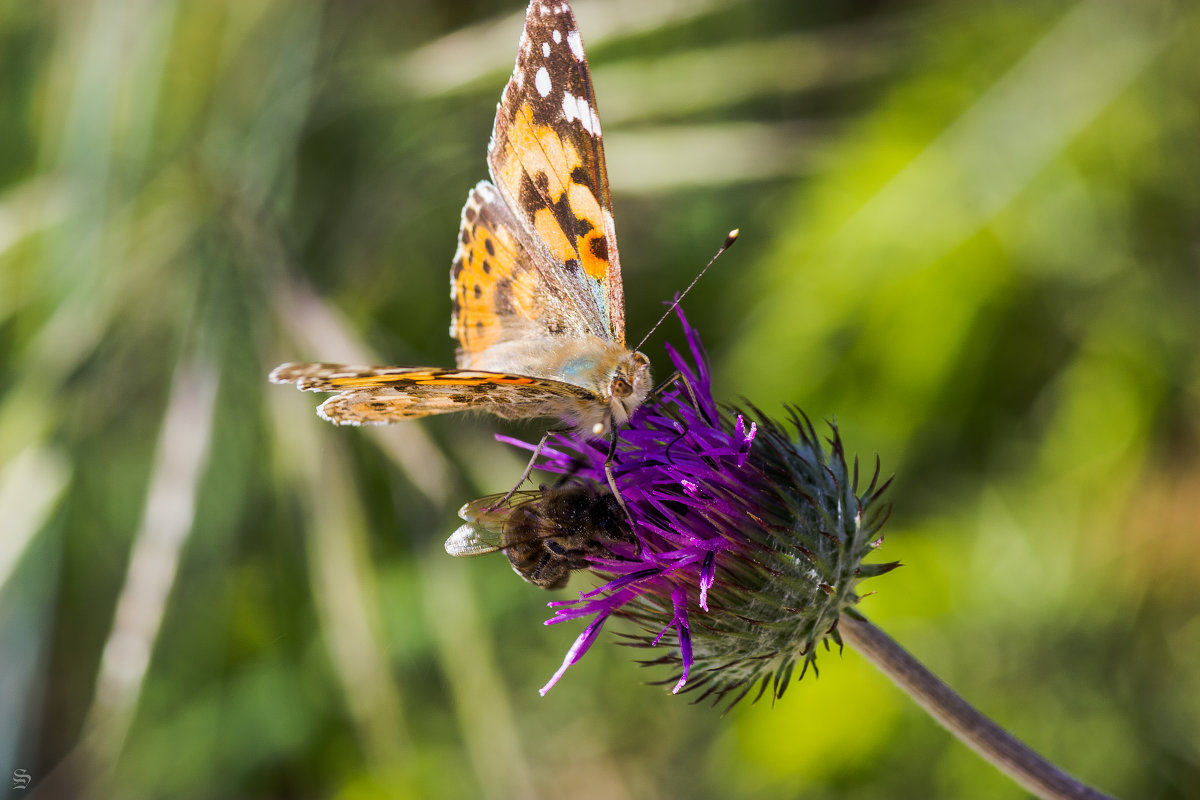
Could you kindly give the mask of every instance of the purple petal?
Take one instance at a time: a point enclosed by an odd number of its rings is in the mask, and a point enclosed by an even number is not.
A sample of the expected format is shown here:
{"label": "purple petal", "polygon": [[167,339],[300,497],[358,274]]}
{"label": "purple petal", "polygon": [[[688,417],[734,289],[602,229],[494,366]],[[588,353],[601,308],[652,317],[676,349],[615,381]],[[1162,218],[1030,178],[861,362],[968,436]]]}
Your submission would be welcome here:
{"label": "purple petal", "polygon": [[709,550],[705,556],[701,571],[699,602],[700,607],[706,612],[708,612],[707,597],[708,591],[715,582],[715,550]]}
{"label": "purple petal", "polygon": [[548,692],[558,681],[569,667],[578,662],[587,651],[595,640],[607,619],[608,614],[599,617],[589,624],[576,640],[568,651],[562,664],[549,681],[538,691],[544,697]]}
{"label": "purple petal", "polygon": [[687,608],[687,595],[686,588],[681,585],[675,588],[672,593],[672,601],[675,611],[675,623],[681,652],[682,670],[680,679],[672,691],[673,694],[678,693],[686,684],[693,659]]}

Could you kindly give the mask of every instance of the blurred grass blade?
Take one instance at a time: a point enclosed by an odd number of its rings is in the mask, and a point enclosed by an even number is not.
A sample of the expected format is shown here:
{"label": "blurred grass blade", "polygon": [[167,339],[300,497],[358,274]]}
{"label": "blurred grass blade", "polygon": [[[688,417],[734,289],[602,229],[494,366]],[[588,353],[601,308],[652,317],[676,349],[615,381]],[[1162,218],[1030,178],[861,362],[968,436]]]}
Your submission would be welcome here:
{"label": "blurred grass blade", "polygon": [[882,23],[866,23],[847,27],[748,40],[665,54],[648,54],[643,58],[621,60],[594,69],[593,74],[606,129],[641,119],[691,115],[723,109],[733,104],[745,105],[753,100],[841,86],[880,77],[894,66],[897,32]]}
{"label": "blurred grass blade", "polygon": [[535,798],[529,764],[522,747],[522,739],[510,701],[510,691],[500,678],[504,674],[497,664],[491,643],[494,632],[486,629],[478,613],[481,603],[461,565],[447,558],[440,545],[423,553],[420,572],[421,590],[430,630],[435,637],[440,663],[446,675],[446,683],[453,696],[459,731],[463,739],[476,776],[486,798],[497,800],[505,798]]}
{"label": "blurred grass blade", "polygon": [[[0,775],[13,768],[18,751],[26,750],[42,723],[34,689],[44,680],[47,621],[53,615],[56,595],[61,536],[38,547],[36,539],[55,509],[72,472],[67,462],[56,450],[45,446],[32,446],[19,454],[0,469],[0,568]],[[24,562],[31,568],[17,571]],[[40,551],[41,558],[29,551]]]}
{"label": "blurred grass blade", "polygon": [[7,188],[0,196],[0,323],[19,312],[30,300],[28,288],[19,281],[21,272],[11,251],[32,237],[61,222],[67,209],[66,196],[61,182],[42,175]]}
{"label": "blurred grass blade", "polygon": [[[417,95],[436,95],[454,91],[492,73],[510,70],[515,50],[514,43],[523,26],[524,7],[517,11],[482,23],[463,28],[409,54],[397,63],[385,68],[385,72],[395,75],[405,91]],[[659,0],[650,3],[643,0],[612,0],[602,3],[585,1],[571,3],[584,34],[585,44],[590,50],[612,38],[656,31],[671,24],[677,25],[740,4],[745,0],[720,2],[714,0]]]}
{"label": "blurred grass blade", "polygon": [[1103,111],[1172,39],[1172,28],[1159,24],[1146,11],[1106,0],[1083,0],[1068,13],[1009,72],[844,224],[829,245],[854,258],[863,268],[910,269],[916,263],[930,263],[974,233],[1012,200],[1066,145]]}
{"label": "blurred grass blade", "polygon": [[103,650],[92,706],[84,724],[83,742],[97,768],[110,768],[120,753],[136,707],[176,574],[182,548],[193,526],[197,495],[212,439],[217,378],[212,366],[194,357],[177,367],[160,435],[142,519],[131,550],[126,577],[118,599],[114,621]]}
{"label": "blurred grass blade", "polygon": [[[741,371],[769,377],[801,371],[811,383],[821,382],[842,355],[838,348],[778,348],[778,342],[818,343],[838,327],[841,310],[941,260],[995,218],[1004,208],[1138,77],[1174,37],[1177,31],[1141,8],[1105,0],[1083,0],[1061,17],[1009,70],[889,180],[839,218],[817,220],[808,237],[784,236],[768,277],[772,290],[754,316],[755,326],[730,359]],[[938,322],[944,339],[953,340],[955,327],[967,328],[978,298],[991,290],[996,277],[979,270]],[[923,355],[931,372],[948,367],[930,362],[934,354]],[[796,262],[815,265],[812,269],[795,269]],[[812,219],[800,210],[794,217]]]}
{"label": "blurred grass blade", "polygon": [[619,133],[606,138],[608,161],[613,185],[622,193],[646,193],[665,192],[701,186],[712,186],[784,178],[807,172],[821,155],[821,144],[825,139],[817,128],[799,123],[723,123],[710,125],[665,126],[660,128],[638,128],[636,132]]}
{"label": "blurred grass blade", "polygon": [[375,769],[395,764],[409,749],[408,737],[402,727],[403,700],[392,680],[382,630],[377,578],[370,559],[366,523],[354,490],[350,467],[344,452],[343,438],[347,431],[340,431],[314,417],[309,395],[280,391],[267,392],[269,411],[280,470],[295,484],[305,526],[309,583],[328,653],[368,760]]}
{"label": "blurred grass blade", "polygon": [[70,473],[66,463],[58,453],[46,447],[31,447],[4,465],[0,473],[0,517],[5,527],[0,537],[0,591],[4,590],[12,574],[33,538],[40,531],[66,485]]}

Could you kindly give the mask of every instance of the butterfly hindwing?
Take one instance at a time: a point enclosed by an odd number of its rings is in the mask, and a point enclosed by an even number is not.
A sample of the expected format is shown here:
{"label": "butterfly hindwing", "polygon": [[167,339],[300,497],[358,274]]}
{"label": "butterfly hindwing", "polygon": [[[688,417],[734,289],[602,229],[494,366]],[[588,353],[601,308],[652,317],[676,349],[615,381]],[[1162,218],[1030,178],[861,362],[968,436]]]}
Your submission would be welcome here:
{"label": "butterfly hindwing", "polygon": [[548,415],[565,405],[585,405],[598,401],[593,393],[581,387],[558,381],[525,376],[472,370],[425,368],[371,367],[322,363],[304,364],[289,363],[276,368],[269,377],[274,383],[295,383],[302,391],[339,392],[324,402],[318,410],[322,417],[337,424],[382,424],[404,419],[465,410],[482,410],[507,419]]}
{"label": "butterfly hindwing", "polygon": [[605,337],[624,346],[624,308],[621,274],[599,122],[590,74],[574,14],[567,4],[531,0],[514,71],[502,95],[489,148],[489,165],[492,177],[507,204],[521,220],[558,274],[552,278],[555,290],[571,293],[593,306],[604,327]]}

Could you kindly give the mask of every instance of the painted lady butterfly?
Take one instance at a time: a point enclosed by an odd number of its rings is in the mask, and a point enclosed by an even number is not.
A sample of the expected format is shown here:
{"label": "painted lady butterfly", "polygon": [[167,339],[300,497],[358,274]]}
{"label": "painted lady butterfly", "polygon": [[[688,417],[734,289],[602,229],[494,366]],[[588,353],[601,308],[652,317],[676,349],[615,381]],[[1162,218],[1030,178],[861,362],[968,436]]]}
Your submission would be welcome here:
{"label": "painted lady butterfly", "polygon": [[270,380],[310,391],[339,392],[319,406],[319,415],[336,424],[374,424],[475,408],[504,418],[557,417],[585,432],[600,436],[625,422],[651,391],[649,359],[625,345],[623,288],[599,122],[589,70],[574,14],[565,0],[531,0],[513,72],[499,103],[487,156],[492,182],[482,181],[471,192],[462,213],[459,245],[451,267],[452,335],[459,340],[456,369],[284,363],[270,374]]}

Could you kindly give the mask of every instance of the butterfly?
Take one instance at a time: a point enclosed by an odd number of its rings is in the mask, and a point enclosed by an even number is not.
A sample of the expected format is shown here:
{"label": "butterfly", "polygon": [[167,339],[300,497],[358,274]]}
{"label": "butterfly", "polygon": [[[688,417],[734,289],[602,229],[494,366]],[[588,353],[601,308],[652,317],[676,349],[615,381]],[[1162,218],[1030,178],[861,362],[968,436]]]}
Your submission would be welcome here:
{"label": "butterfly", "polygon": [[324,363],[284,363],[269,374],[273,383],[295,383],[300,390],[338,393],[324,401],[317,412],[333,424],[378,424],[428,415],[475,409],[507,419],[556,417],[584,433],[600,436],[625,423],[651,392],[651,372],[648,357],[626,347],[622,279],[604,157],[601,129],[587,61],[574,14],[565,0],[532,0],[527,11],[515,67],[501,97],[488,150],[489,180],[473,187],[462,212],[459,242],[451,267],[451,335],[458,340],[457,368],[355,366]]}

